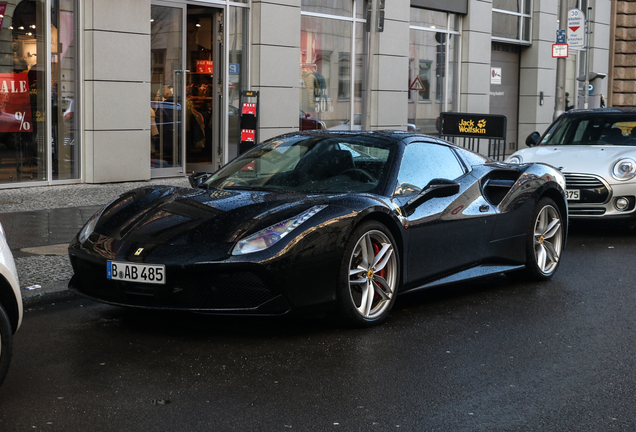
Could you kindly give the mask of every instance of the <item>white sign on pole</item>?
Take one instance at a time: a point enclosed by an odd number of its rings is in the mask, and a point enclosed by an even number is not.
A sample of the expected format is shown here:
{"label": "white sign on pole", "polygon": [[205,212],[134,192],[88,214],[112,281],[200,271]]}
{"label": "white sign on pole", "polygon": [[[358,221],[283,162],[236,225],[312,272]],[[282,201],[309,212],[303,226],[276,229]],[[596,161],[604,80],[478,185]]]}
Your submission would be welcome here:
{"label": "white sign on pole", "polygon": [[568,57],[568,44],[553,44],[552,47],[552,57],[555,58],[564,58]]}
{"label": "white sign on pole", "polygon": [[583,12],[579,9],[572,9],[568,11],[567,34],[567,42],[570,48],[575,49],[585,49],[585,17]]}

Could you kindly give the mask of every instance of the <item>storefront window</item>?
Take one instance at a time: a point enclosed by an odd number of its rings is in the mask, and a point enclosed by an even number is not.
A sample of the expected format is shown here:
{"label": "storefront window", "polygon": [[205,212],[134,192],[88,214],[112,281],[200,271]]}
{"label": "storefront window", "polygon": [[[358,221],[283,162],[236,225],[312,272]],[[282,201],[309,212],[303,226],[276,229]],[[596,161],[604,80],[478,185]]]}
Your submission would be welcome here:
{"label": "storefront window", "polygon": [[[299,130],[322,129],[360,129],[364,102],[362,96],[365,87],[366,65],[364,20],[352,17],[355,3],[356,16],[362,14],[365,1],[339,0],[328,2],[313,0],[302,0],[301,33],[301,60]],[[306,12],[314,13],[331,14],[332,17],[315,17]],[[352,48],[352,37],[356,42]]]}
{"label": "storefront window", "polygon": [[318,129],[336,127],[348,128],[348,122],[350,115],[350,95],[349,87],[351,71],[350,65],[351,51],[351,23],[338,20],[305,16],[301,17],[301,76],[300,115],[299,126],[300,130]]}
{"label": "storefront window", "polygon": [[332,0],[328,1],[320,0],[302,0],[301,7],[303,12],[311,12],[324,14],[344,16],[347,17],[351,17],[353,13],[353,4],[352,0]]}
{"label": "storefront window", "polygon": [[76,70],[77,56],[77,31],[73,0],[53,0],[51,8],[51,71],[52,87],[51,92],[52,102],[51,106],[52,134],[52,176],[54,180],[71,179],[80,179],[80,151],[76,115],[79,111]]}
{"label": "storefront window", "polygon": [[[47,3],[43,0],[8,0],[0,3],[0,184],[11,184],[38,181],[78,179],[80,175],[78,134],[75,114],[78,110],[76,66],[77,58],[76,4],[74,0],[50,0],[50,40],[47,40]],[[51,97],[47,105],[47,92],[49,88]],[[49,70],[51,87],[47,88]],[[50,52],[51,63],[47,64],[47,56]]]}
{"label": "storefront window", "polygon": [[441,112],[456,110],[457,92],[458,87],[456,80],[459,63],[457,44],[459,37],[459,19],[457,15],[423,9],[411,8],[410,45],[409,78],[409,105],[408,109],[409,123],[415,125],[422,133],[437,135],[437,120]]}
{"label": "storefront window", "polygon": [[0,183],[46,180],[46,125],[45,121],[46,91],[46,60],[45,1],[13,1],[0,2],[0,10],[4,8],[0,37]]}

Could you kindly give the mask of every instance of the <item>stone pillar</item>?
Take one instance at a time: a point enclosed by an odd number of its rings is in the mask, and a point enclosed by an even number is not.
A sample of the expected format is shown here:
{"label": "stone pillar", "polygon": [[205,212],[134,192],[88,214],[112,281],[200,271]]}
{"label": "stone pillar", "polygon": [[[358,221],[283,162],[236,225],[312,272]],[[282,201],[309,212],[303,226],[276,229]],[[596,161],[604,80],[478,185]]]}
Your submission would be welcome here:
{"label": "stone pillar", "polygon": [[468,13],[463,20],[462,37],[460,98],[460,112],[481,113],[489,113],[490,103],[490,81],[492,14],[492,0],[469,0]]}
{"label": "stone pillar", "polygon": [[[532,45],[522,51],[520,60],[519,111],[519,117],[518,138],[519,148],[524,148],[526,137],[534,131],[543,132],[552,123],[555,106],[556,74],[556,59],[552,57],[552,44],[556,42],[556,32],[558,26],[559,1],[544,2],[534,1],[532,15]],[[540,91],[544,94],[543,105],[540,105]]]}
{"label": "stone pillar", "polygon": [[83,45],[82,58],[84,74],[83,81],[82,116],[84,127],[83,139],[85,178],[88,183],[146,180],[150,178],[150,0],[85,0],[83,4]]}
{"label": "stone pillar", "polygon": [[275,2],[252,0],[252,21],[251,90],[260,91],[260,131],[259,140],[262,141],[283,133],[297,131],[299,127],[300,63],[301,16],[300,11],[301,0],[280,0]]}

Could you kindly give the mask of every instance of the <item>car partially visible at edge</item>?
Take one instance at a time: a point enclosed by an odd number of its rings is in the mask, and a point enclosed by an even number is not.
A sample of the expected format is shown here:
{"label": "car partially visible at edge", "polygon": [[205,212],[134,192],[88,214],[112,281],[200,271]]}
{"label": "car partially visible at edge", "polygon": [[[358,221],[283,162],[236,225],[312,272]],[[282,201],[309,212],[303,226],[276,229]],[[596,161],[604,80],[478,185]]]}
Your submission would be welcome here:
{"label": "car partially visible at edge", "polygon": [[19,288],[19,281],[14,259],[7,243],[5,231],[0,223],[0,385],[4,380],[8,370],[12,354],[13,344],[13,335],[19,328],[21,324],[23,311],[22,297]]}

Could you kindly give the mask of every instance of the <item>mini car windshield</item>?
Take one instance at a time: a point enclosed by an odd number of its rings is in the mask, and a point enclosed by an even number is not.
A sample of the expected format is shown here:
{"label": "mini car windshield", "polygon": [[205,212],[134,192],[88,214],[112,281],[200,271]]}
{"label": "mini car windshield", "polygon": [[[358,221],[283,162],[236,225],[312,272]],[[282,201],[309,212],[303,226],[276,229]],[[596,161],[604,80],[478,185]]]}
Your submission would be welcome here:
{"label": "mini car windshield", "polygon": [[205,187],[220,189],[236,189],[281,191],[291,191],[307,193],[381,193],[384,189],[395,152],[395,143],[376,137],[349,135],[340,136],[297,136],[271,140],[264,143],[241,156],[220,170],[204,183]]}
{"label": "mini car windshield", "polygon": [[623,145],[636,146],[636,114],[604,113],[595,113],[591,114],[565,115],[549,129],[539,145]]}

